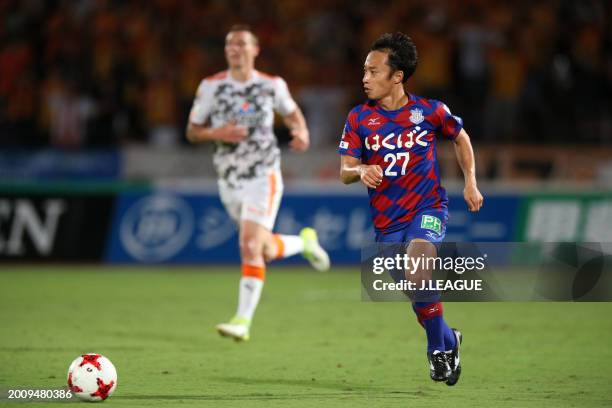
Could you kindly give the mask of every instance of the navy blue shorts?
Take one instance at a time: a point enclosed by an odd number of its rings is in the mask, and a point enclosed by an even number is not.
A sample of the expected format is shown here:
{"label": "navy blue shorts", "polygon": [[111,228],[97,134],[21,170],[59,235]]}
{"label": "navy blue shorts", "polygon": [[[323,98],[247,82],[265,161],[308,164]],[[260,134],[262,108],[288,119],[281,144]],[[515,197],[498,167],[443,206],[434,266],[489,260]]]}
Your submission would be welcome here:
{"label": "navy blue shorts", "polygon": [[[419,238],[430,242],[434,244],[439,251],[441,244],[445,237],[448,214],[447,209],[429,209],[418,213],[414,218],[412,222],[408,224],[402,229],[385,234],[380,232],[376,232],[376,243],[383,244],[379,248],[379,256],[390,257],[394,257],[398,254],[405,254],[408,244],[414,239]],[[396,283],[405,279],[405,273],[403,269],[397,269],[393,268],[387,271]],[[430,294],[427,291],[419,294],[420,298],[426,298],[431,295],[435,298],[438,293]]]}
{"label": "navy blue shorts", "polygon": [[402,229],[388,233],[376,232],[376,242],[381,243],[408,243],[414,239],[419,238],[433,243],[437,246],[445,239],[446,227],[448,220],[448,211],[445,209],[429,209],[418,213],[411,222]]}

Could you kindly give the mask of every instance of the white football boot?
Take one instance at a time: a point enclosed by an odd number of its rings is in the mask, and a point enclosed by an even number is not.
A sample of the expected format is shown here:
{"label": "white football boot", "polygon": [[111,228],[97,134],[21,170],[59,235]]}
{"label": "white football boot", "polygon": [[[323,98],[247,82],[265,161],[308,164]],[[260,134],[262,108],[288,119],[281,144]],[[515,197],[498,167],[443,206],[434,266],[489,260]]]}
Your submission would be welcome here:
{"label": "white football boot", "polygon": [[234,317],[229,323],[225,323],[219,324],[215,327],[217,331],[221,336],[233,338],[236,342],[248,341],[250,337],[249,331],[250,327],[250,321],[244,318]]}
{"label": "white football boot", "polygon": [[300,236],[303,242],[304,246],[303,256],[309,261],[313,268],[319,271],[327,271],[330,267],[330,260],[328,254],[321,246],[318,241],[317,232],[312,228],[303,228],[300,232]]}

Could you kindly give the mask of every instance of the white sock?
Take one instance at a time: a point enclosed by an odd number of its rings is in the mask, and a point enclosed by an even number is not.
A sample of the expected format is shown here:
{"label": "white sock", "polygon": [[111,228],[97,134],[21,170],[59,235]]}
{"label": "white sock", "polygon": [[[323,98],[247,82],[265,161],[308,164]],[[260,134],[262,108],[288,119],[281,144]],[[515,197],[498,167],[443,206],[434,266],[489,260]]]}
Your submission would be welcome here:
{"label": "white sock", "polygon": [[239,285],[239,298],[236,316],[240,318],[244,318],[251,321],[260,299],[264,281],[255,277],[241,277]]}
{"label": "white sock", "polygon": [[283,251],[281,257],[285,258],[304,252],[304,246],[302,238],[300,236],[292,235],[287,235],[275,234],[275,236],[282,241],[283,245]]}

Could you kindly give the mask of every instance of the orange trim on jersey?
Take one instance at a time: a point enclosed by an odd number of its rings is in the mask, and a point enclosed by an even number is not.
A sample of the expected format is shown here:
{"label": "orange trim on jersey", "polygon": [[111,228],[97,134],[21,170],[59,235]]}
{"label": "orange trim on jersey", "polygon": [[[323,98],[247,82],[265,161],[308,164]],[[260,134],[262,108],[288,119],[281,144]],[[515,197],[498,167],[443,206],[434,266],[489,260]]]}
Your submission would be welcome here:
{"label": "orange trim on jersey", "polygon": [[285,245],[283,241],[280,236],[281,235],[275,234],[273,234],[272,237],[276,245],[277,250],[276,252],[275,259],[279,259],[283,257],[285,252]]}
{"label": "orange trim on jersey", "polygon": [[267,215],[270,215],[272,212],[274,201],[274,200],[276,193],[276,176],[275,172],[272,172],[269,177],[270,190],[269,192],[267,210]]}
{"label": "orange trim on jersey", "polygon": [[208,80],[219,80],[226,79],[228,75],[228,71],[226,70],[217,73],[213,75],[209,76],[204,79]]}
{"label": "orange trim on jersey", "polygon": [[266,269],[265,266],[261,267],[262,266],[257,266],[245,264],[242,264],[242,276],[245,277],[253,277],[257,278],[261,280],[265,280]]}
{"label": "orange trim on jersey", "polygon": [[266,73],[260,71],[256,71],[261,77],[269,79],[275,79],[279,78],[278,76]]}

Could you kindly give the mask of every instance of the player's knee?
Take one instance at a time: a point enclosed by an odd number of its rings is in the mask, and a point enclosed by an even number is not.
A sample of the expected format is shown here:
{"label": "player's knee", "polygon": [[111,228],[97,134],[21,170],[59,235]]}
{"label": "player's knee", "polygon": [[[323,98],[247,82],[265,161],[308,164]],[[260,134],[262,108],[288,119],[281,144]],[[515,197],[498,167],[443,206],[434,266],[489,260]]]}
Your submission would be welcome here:
{"label": "player's knee", "polygon": [[263,254],[265,262],[268,263],[272,261],[277,258],[277,252],[275,247],[271,245],[265,245],[263,249]]}
{"label": "player's knee", "polygon": [[241,237],[240,242],[240,251],[242,259],[251,259],[259,257],[263,255],[263,242],[255,237],[246,235],[248,236]]}

